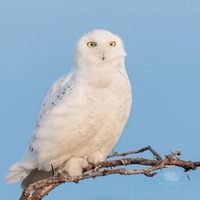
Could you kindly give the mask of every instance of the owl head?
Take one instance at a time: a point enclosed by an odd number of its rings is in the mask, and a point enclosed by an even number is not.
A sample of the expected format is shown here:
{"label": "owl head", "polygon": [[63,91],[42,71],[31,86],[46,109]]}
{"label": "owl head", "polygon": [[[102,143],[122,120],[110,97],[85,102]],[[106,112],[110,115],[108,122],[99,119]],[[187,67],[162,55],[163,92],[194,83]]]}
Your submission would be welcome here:
{"label": "owl head", "polygon": [[76,52],[75,56],[75,60],[78,66],[81,62],[81,65],[90,65],[95,66],[99,65],[103,66],[104,65],[124,57],[127,55],[126,54],[122,40],[117,36],[108,31],[104,30],[100,30],[98,29],[89,32],[81,37],[77,44]]}

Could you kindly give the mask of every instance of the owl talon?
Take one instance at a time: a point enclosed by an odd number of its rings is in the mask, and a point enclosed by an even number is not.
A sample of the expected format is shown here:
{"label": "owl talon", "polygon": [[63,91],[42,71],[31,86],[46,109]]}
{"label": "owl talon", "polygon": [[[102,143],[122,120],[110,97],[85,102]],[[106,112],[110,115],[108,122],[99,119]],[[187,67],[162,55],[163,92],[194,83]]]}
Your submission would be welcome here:
{"label": "owl talon", "polygon": [[51,167],[52,175],[53,177],[55,175],[55,171],[53,165],[51,163]]}
{"label": "owl talon", "polygon": [[88,166],[87,165],[85,169],[84,167],[83,173],[89,171],[93,169],[93,165],[89,163]]}

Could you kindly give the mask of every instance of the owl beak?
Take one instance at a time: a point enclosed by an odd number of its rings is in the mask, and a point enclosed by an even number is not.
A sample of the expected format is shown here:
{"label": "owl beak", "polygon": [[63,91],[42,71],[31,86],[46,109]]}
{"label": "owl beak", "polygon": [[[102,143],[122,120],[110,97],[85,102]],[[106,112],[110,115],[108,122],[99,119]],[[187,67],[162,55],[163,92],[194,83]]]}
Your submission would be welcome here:
{"label": "owl beak", "polygon": [[102,59],[104,62],[105,58],[105,53],[103,52]]}

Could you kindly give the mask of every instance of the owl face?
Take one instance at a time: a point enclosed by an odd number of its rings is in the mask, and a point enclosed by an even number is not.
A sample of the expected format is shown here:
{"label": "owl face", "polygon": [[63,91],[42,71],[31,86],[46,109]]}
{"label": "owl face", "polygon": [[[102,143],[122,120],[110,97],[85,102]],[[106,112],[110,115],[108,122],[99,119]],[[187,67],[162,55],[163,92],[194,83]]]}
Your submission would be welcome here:
{"label": "owl face", "polygon": [[117,36],[108,31],[102,30],[94,30],[81,37],[77,45],[77,49],[76,56],[77,61],[81,61],[81,63],[84,63],[88,65],[98,65],[98,64],[102,65],[111,62],[120,58],[124,58],[126,55],[124,48],[124,46],[122,40]]}

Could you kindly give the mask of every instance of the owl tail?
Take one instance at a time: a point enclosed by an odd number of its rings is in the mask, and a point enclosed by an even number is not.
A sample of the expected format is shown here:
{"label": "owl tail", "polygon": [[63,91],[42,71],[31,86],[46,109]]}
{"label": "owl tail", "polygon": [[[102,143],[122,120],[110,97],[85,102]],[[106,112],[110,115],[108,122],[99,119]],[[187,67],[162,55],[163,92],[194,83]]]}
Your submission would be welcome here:
{"label": "owl tail", "polygon": [[11,167],[5,179],[7,184],[13,184],[17,182],[21,179],[23,179],[21,186],[23,189],[29,185],[40,180],[45,179],[51,176],[52,176],[52,171],[48,171],[38,170],[33,164],[33,163],[32,163],[21,162],[17,163],[12,166]]}
{"label": "owl tail", "polygon": [[25,178],[27,175],[32,169],[33,168],[29,165],[31,165],[30,163],[26,163],[20,162],[18,163],[17,163],[11,166],[11,168],[10,168],[8,173],[5,179],[7,184],[13,184],[17,182],[22,178]]}
{"label": "owl tail", "polygon": [[54,172],[50,171],[47,171],[39,170],[36,168],[32,170],[31,171],[24,179],[21,184],[21,186],[23,189],[27,187],[31,184],[38,181],[49,178],[50,177],[54,174],[51,174]]}

